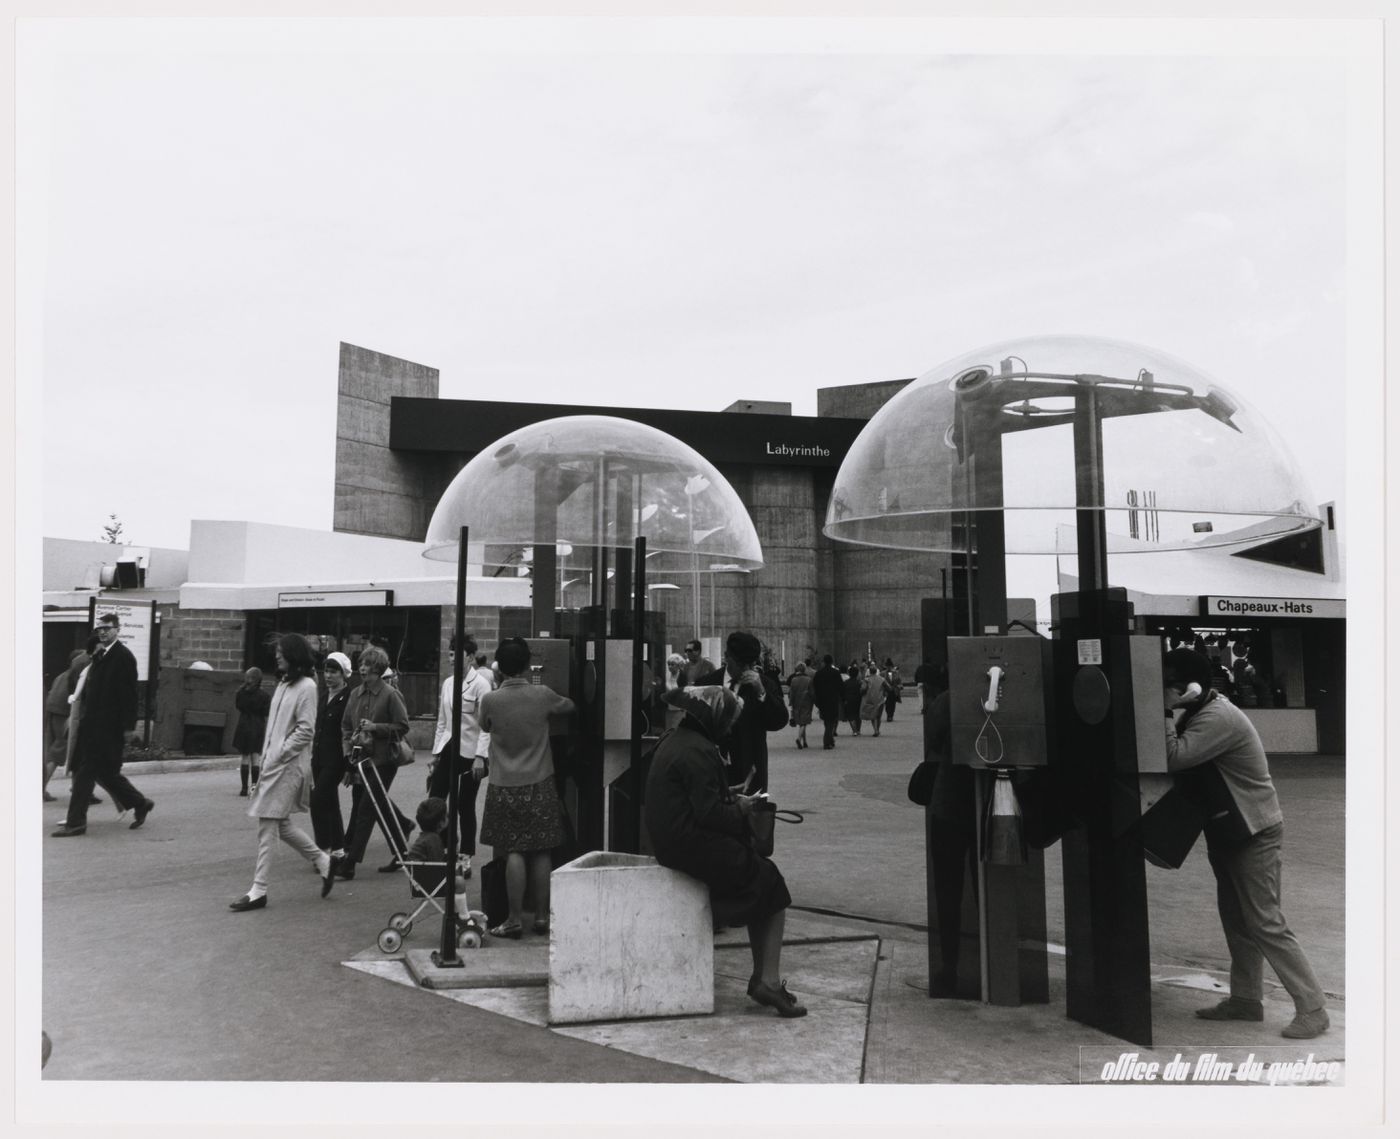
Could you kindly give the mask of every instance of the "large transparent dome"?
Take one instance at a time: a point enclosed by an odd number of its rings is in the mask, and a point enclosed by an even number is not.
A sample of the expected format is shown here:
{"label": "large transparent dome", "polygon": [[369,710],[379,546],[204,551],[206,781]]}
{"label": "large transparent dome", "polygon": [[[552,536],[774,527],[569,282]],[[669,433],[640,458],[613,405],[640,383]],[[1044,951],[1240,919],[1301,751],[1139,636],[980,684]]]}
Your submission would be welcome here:
{"label": "large transparent dome", "polygon": [[592,547],[631,548],[639,535],[647,540],[647,572],[709,572],[715,565],[753,570],[764,565],[754,525],[735,491],[713,465],[686,444],[651,426],[608,416],[572,416],[538,422],[508,434],[478,454],[457,475],[438,503],[428,528],[423,556],[439,560],[455,560],[460,526],[469,526],[469,560],[491,566],[527,563],[535,545],[556,544],[561,568],[587,569]]}
{"label": "large transparent dome", "polygon": [[[962,511],[1004,510],[1007,553],[1072,553],[1076,550],[1075,510],[1087,492],[1097,499],[1091,508],[1104,510],[1110,554],[1246,545],[1317,526],[1310,494],[1284,444],[1255,411],[1199,369],[1152,348],[1097,338],[1058,336],[1000,342],[948,361],[910,383],[870,420],[841,465],[827,512],[825,533],[836,539],[870,546],[945,551],[965,549]],[[1075,416],[1096,418],[1101,431],[1102,496],[1090,491],[1093,451],[1075,447]]]}

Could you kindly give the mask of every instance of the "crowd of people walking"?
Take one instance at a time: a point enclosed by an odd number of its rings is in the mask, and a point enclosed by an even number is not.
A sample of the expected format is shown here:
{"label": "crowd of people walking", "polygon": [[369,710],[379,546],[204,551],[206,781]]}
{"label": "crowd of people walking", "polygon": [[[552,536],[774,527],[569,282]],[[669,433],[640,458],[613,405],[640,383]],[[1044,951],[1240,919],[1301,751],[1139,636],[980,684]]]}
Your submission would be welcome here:
{"label": "crowd of people walking", "polygon": [[[489,933],[513,941],[526,933],[527,895],[533,894],[531,933],[547,935],[552,855],[569,833],[550,743],[550,718],[573,713],[574,701],[526,677],[532,650],[519,637],[502,641],[490,668],[470,636],[461,647],[467,659],[456,753],[453,749],[452,679],[442,683],[426,798],[410,820],[389,795],[399,768],[413,761],[408,712],[383,647],[367,645],[356,663],[337,650],[318,663],[305,637],[292,633],[276,640],[277,681],[269,693],[258,668],[248,669],[235,696],[241,796],[257,826],[253,881],[228,909],[244,913],[268,906],[273,853],[279,840],[315,867],[324,899],[339,879],[353,879],[377,824],[390,850],[386,873],[441,851],[454,778],[461,841],[455,890],[472,871],[479,786],[489,779],[480,836],[504,862],[505,915]],[[792,900],[779,868],[749,838],[749,817],[768,806],[769,734],[790,726],[802,750],[814,715],[823,722],[823,749],[835,748],[839,724],[876,739],[903,701],[904,680],[894,660],[855,659],[838,668],[831,654],[798,662],[785,682],[771,653],[753,633],[734,631],[716,667],[695,640],[669,660],[656,685],[666,728],[652,753],[642,805],[656,859],[707,884],[717,925],[747,925],[754,965],[747,994],[787,1018],[807,1012],[779,975],[784,914]],[[1183,646],[1165,657],[1168,765],[1188,791],[1218,768],[1229,801],[1232,830],[1205,831],[1232,968],[1229,997],[1198,1013],[1207,1020],[1261,1019],[1262,964],[1271,963],[1297,1004],[1284,1036],[1307,1039],[1328,1030],[1325,995],[1280,910],[1281,816],[1256,731],[1215,686],[1214,662]],[[124,748],[137,739],[138,684],[135,658],[119,639],[119,618],[101,616],[93,639],[50,684],[45,701],[44,788],[60,765],[73,774],[68,810],[54,837],[81,837],[99,784],[139,830],[155,806],[121,772]],[[946,669],[923,662],[914,673],[925,755],[936,769],[930,795],[930,871],[938,900],[942,969],[931,978],[931,996],[956,992],[957,922],[963,869],[973,838],[968,767],[951,762]],[[349,820],[342,820],[340,788],[353,787]],[[311,813],[311,836],[291,820],[303,810]],[[432,828],[410,847],[414,826]]]}

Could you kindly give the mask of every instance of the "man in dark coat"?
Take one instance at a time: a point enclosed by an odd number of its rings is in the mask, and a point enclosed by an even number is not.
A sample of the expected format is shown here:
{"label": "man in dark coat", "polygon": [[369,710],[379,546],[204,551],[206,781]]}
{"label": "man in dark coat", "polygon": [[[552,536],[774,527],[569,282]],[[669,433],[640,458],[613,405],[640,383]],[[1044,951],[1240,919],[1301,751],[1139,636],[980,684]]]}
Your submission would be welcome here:
{"label": "man in dark coat", "polygon": [[75,745],[75,771],[66,821],[52,836],[69,837],[86,833],[86,816],[94,784],[101,782],[121,810],[134,809],[135,817],[130,829],[141,828],[154,804],[143,796],[121,772],[124,743],[137,740],[136,726],[138,707],[138,672],[135,657],[118,639],[120,621],[114,612],[102,615],[95,630],[99,639],[85,683]]}
{"label": "man in dark coat", "polygon": [[823,749],[835,748],[834,742],[837,724],[840,718],[842,699],[842,674],[835,668],[832,655],[826,654],[822,665],[813,678],[814,700],[824,728]]}
{"label": "man in dark coat", "polygon": [[720,685],[728,688],[743,699],[744,707],[724,748],[729,765],[729,778],[732,785],[741,785],[753,775],[747,790],[751,794],[767,789],[768,764],[767,733],[787,726],[788,714],[779,683],[759,671],[758,665],[762,652],[762,644],[753,634],[736,630],[727,638],[723,667],[698,679],[697,685]]}

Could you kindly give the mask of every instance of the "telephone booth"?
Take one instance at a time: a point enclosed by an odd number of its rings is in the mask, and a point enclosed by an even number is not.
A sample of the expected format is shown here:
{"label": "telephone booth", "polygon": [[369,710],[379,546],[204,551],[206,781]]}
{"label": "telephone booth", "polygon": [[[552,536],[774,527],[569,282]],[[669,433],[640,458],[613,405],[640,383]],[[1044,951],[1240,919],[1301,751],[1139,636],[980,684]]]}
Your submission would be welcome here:
{"label": "telephone booth", "polygon": [[[870,419],[837,474],[824,531],[833,538],[862,545],[938,552],[953,562],[954,602],[926,604],[924,640],[948,671],[949,755],[939,777],[972,768],[965,831],[970,833],[980,994],[994,1004],[1046,1000],[1043,873],[1038,847],[1061,840],[1065,899],[1067,1011],[1071,1017],[1137,1043],[1151,1044],[1147,908],[1141,817],[1165,782],[1159,636],[1145,632],[1123,590],[1109,587],[1110,558],[1173,550],[1240,549],[1316,528],[1310,496],[1281,440],[1244,402],[1198,369],[1153,348],[1085,337],[1043,337],[997,343],[948,361],[910,383]],[[1017,553],[1074,559],[1076,586],[1053,597],[1050,639],[1033,626],[1008,618],[1006,558]],[[959,882],[936,864],[938,832],[929,824],[930,996],[942,962],[939,919],[957,921],[958,907],[940,906],[935,882]],[[1018,832],[1020,844],[989,841],[1008,829]]]}

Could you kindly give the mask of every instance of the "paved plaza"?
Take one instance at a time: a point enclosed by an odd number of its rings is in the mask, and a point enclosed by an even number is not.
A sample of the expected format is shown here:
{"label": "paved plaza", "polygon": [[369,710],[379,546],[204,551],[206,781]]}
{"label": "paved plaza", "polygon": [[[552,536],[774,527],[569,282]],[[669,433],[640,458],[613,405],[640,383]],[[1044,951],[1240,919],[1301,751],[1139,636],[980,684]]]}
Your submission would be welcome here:
{"label": "paved plaza", "polygon": [[[131,832],[108,803],[94,809],[85,838],[43,840],[43,1023],[54,1044],[44,1084],[81,1080],[673,1083],[731,1081],[767,1084],[1072,1084],[1080,1081],[1082,1056],[1114,1055],[1130,1046],[1064,1017],[1062,904],[1056,847],[1046,857],[1051,1004],[1000,1009],[971,1002],[928,1000],[922,812],[905,799],[905,782],[917,758],[918,719],[905,707],[879,737],[841,735],[834,751],[796,750],[787,731],[770,736],[772,796],[807,815],[804,825],[778,828],[776,858],[793,892],[783,972],[812,1011],[804,1021],[783,1022],[742,996],[749,963],[742,930],[721,934],[716,949],[716,1016],[548,1028],[540,987],[431,992],[415,986],[401,958],[375,948],[376,933],[408,899],[403,876],[374,872],[387,855],[377,837],[358,876],[321,901],[316,876],[289,851],[278,852],[266,911],[234,915],[226,905],[246,889],[254,863],[254,830],[229,761],[203,761],[204,770],[178,770],[178,760],[139,777],[157,806],[143,829]],[[1180,872],[1149,868],[1156,1051],[1166,1055],[1199,1045],[1279,1050],[1292,1005],[1276,985],[1269,991],[1264,1024],[1205,1025],[1192,1015],[1221,989],[1228,964],[1203,848],[1198,847]],[[1338,757],[1278,757],[1272,765],[1285,815],[1285,908],[1327,991],[1334,1028],[1302,1050],[1331,1061],[1345,1061],[1343,760]],[[422,795],[426,756],[397,779],[393,796],[409,813]],[[464,953],[543,956],[546,939],[528,938]],[[410,952],[436,946],[437,921],[419,923],[404,945]],[[44,806],[45,834],[61,816],[63,802]]]}

